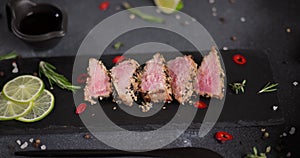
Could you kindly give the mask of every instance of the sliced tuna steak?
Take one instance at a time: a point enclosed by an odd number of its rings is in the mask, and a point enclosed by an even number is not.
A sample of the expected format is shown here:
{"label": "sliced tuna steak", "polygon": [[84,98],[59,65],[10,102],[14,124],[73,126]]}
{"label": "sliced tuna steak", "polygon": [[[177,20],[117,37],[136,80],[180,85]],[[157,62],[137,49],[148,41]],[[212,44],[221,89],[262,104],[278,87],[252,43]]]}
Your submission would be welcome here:
{"label": "sliced tuna steak", "polygon": [[85,101],[88,101],[92,103],[90,104],[95,104],[96,102],[94,99],[105,97],[109,97],[112,91],[111,86],[110,79],[108,75],[108,72],[106,68],[101,61],[97,60],[98,59],[90,58],[89,61],[88,73],[89,77],[87,78],[87,82],[86,86],[84,90]]}
{"label": "sliced tuna steak", "polygon": [[137,100],[137,96],[135,95],[137,84],[136,79],[135,81],[134,75],[139,65],[136,61],[132,59],[128,59],[123,61],[115,66],[111,69],[111,78],[114,90],[113,93],[114,98],[116,101],[120,101],[124,103],[125,105],[132,106],[133,102]]}
{"label": "sliced tuna steak", "polygon": [[196,91],[199,95],[210,97],[216,97],[214,98],[222,99],[224,96],[223,87],[224,89],[224,78],[225,76],[224,71],[221,66],[220,59],[217,53],[217,50],[213,47],[207,56],[204,57],[200,67],[199,68],[197,72],[197,76],[196,81],[194,86]]}
{"label": "sliced tuna steak", "polygon": [[179,103],[183,104],[189,101],[194,92],[193,81],[195,80],[197,69],[197,65],[193,60],[191,56],[186,56],[182,57],[178,57],[175,59],[168,62],[167,64],[169,71],[169,73],[172,79],[172,91],[175,98]]}
{"label": "sliced tuna steak", "polygon": [[158,54],[155,54],[151,60],[147,61],[143,71],[140,74],[140,81],[141,79],[140,87],[140,91],[143,95],[145,101],[148,102],[162,102],[171,101],[172,99],[171,95],[172,93],[171,87],[170,85],[171,79],[168,75],[168,70],[165,64],[165,60],[163,56],[161,54],[157,53]]}

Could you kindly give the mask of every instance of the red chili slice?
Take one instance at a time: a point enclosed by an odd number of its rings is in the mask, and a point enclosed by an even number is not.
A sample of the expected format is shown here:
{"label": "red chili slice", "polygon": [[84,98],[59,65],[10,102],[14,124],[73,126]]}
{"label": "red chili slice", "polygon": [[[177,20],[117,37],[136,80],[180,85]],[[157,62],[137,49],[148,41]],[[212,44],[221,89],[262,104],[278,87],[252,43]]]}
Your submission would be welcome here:
{"label": "red chili slice", "polygon": [[247,62],[246,58],[242,55],[241,54],[237,54],[233,56],[233,60],[236,64],[243,65]]}
{"label": "red chili slice", "polygon": [[77,83],[81,84],[86,83],[86,80],[88,76],[86,73],[81,73],[83,74],[78,75],[77,79]]}
{"label": "red chili slice", "polygon": [[220,131],[215,134],[215,138],[222,143],[226,143],[225,142],[233,139],[233,136],[227,132],[221,131]]}
{"label": "red chili slice", "polygon": [[105,1],[101,3],[100,2],[99,9],[103,11],[108,9],[108,8],[110,4],[108,1]]}
{"label": "red chili slice", "polygon": [[75,113],[79,115],[79,114],[83,113],[86,109],[87,104],[83,103],[82,103],[78,106],[77,107]]}
{"label": "red chili slice", "polygon": [[113,63],[117,64],[118,63],[124,60],[126,58],[123,56],[117,56],[113,59]]}
{"label": "red chili slice", "polygon": [[207,104],[206,103],[202,101],[199,101],[194,103],[194,107],[201,109],[203,109],[207,108]]}

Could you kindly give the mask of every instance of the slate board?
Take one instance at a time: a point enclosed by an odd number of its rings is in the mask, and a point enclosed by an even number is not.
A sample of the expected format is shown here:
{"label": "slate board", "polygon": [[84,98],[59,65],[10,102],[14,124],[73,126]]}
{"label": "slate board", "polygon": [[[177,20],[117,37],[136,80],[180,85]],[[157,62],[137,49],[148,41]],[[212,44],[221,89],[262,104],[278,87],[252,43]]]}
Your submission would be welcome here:
{"label": "slate board", "polygon": [[[247,50],[231,50],[221,52],[226,70],[227,82],[230,83],[240,81],[247,79],[246,93],[237,95],[227,88],[225,104],[216,126],[257,126],[276,125],[284,123],[284,119],[280,108],[277,112],[272,110],[272,105],[278,105],[277,92],[262,94],[256,94],[267,82],[273,82],[273,77],[271,68],[267,57],[265,53],[261,51]],[[61,133],[65,132],[69,133],[87,131],[78,115],[75,114],[75,107],[72,93],[56,87],[52,91],[56,100],[54,110],[44,119],[35,123],[24,123],[16,121],[4,121],[0,122],[0,134],[20,134],[20,130],[23,134],[29,133]],[[147,117],[139,117],[131,116],[119,108],[117,110],[113,110],[116,104],[112,102],[112,97],[101,101],[102,108],[113,122],[121,127],[133,130],[151,130],[160,127],[172,119],[178,108],[179,104],[175,102],[166,105],[167,110],[161,110],[153,116]],[[0,71],[5,72],[5,76],[0,78],[0,87],[2,88],[4,83],[17,76],[23,74],[32,74],[38,71],[38,64],[40,60],[46,61],[51,63],[57,67],[58,72],[63,74],[71,80],[74,60],[74,57],[56,57],[52,58],[37,58],[15,59],[21,71],[17,74],[11,74],[11,65],[12,61],[0,61]],[[247,65],[237,65],[232,61],[232,57],[235,53],[239,53],[243,55],[247,58]],[[207,110],[203,109],[198,111],[192,124],[191,128],[195,125],[200,125]],[[110,69],[113,65],[111,62],[115,56],[111,55],[103,55],[101,58],[106,66]],[[74,72],[76,76],[81,73],[86,73],[86,67],[88,63],[88,57],[82,57],[84,63],[82,63],[81,70]],[[199,53],[183,53],[193,55],[194,59],[200,65],[202,57]],[[152,54],[140,54],[134,57],[140,57],[146,60],[151,58]],[[88,106],[86,113],[92,116],[94,106]],[[47,81],[43,78],[46,84],[46,88],[50,89]],[[168,57],[173,56],[169,53],[162,53]],[[82,90],[76,92],[82,96]],[[210,100],[202,98],[206,103]],[[80,86],[84,87],[84,83]]]}

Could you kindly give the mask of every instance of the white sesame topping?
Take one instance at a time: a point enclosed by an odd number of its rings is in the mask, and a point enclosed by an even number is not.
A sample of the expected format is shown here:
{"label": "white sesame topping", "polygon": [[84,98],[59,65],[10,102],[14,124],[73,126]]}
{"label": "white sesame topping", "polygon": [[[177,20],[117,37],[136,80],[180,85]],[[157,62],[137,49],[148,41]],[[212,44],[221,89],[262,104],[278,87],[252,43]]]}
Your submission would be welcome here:
{"label": "white sesame topping", "polygon": [[129,17],[131,20],[135,19],[136,16],[134,14],[130,14]]}

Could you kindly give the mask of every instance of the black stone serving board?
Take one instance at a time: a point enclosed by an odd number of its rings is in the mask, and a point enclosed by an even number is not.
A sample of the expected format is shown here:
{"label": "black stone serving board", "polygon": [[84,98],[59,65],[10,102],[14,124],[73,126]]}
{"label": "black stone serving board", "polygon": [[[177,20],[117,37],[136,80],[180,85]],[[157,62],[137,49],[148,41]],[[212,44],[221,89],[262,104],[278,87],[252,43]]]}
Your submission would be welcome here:
{"label": "black stone serving board", "polygon": [[[230,50],[221,52],[226,69],[227,83],[237,82],[246,79],[247,83],[246,90],[244,94],[235,95],[227,86],[227,93],[224,107],[216,126],[257,126],[276,125],[284,123],[284,120],[281,109],[275,111],[271,110],[273,105],[278,105],[277,93],[256,94],[267,82],[274,82],[271,68],[267,56],[263,51],[251,50]],[[55,107],[48,117],[38,122],[32,123],[24,123],[16,121],[0,121],[0,134],[20,134],[20,131],[25,134],[30,133],[60,133],[65,132],[69,133],[87,131],[79,117],[75,112],[75,107],[72,93],[61,89],[57,87],[50,91],[55,95]],[[175,102],[165,105],[167,110],[161,110],[153,116],[147,117],[139,117],[130,116],[119,108],[112,110],[117,104],[112,102],[112,97],[101,101],[102,107],[111,120],[118,125],[133,130],[152,130],[165,124],[174,116],[179,105]],[[38,71],[38,64],[41,60],[49,62],[57,67],[58,72],[65,75],[68,79],[72,80],[72,74],[74,57],[55,57],[51,58],[20,58],[15,60],[0,61],[0,71],[4,72],[5,76],[0,78],[0,85],[1,89],[6,82],[15,77],[24,74],[32,74]],[[244,55],[247,59],[247,64],[243,65],[237,65],[232,60],[232,56],[237,53]],[[203,119],[207,109],[199,109],[192,125],[200,125]],[[82,65],[80,69],[74,72],[75,77],[81,73],[86,73],[86,67],[88,63],[88,56],[81,57]],[[100,58],[108,68],[113,67],[112,60],[115,56],[110,55],[104,55]],[[197,63],[201,63],[202,57],[199,53],[193,52],[183,53],[192,55]],[[11,73],[12,68],[11,64],[13,61],[17,62],[20,71],[17,75]],[[147,60],[151,58],[152,54],[138,54],[133,57]],[[86,112],[92,117],[94,105],[88,105]],[[167,60],[175,55],[171,53],[163,53]],[[43,78],[47,89],[51,89],[46,80],[47,79]],[[77,93],[83,98],[81,89]],[[204,99],[205,102],[209,102],[209,99]],[[81,84],[82,88],[86,85]]]}

